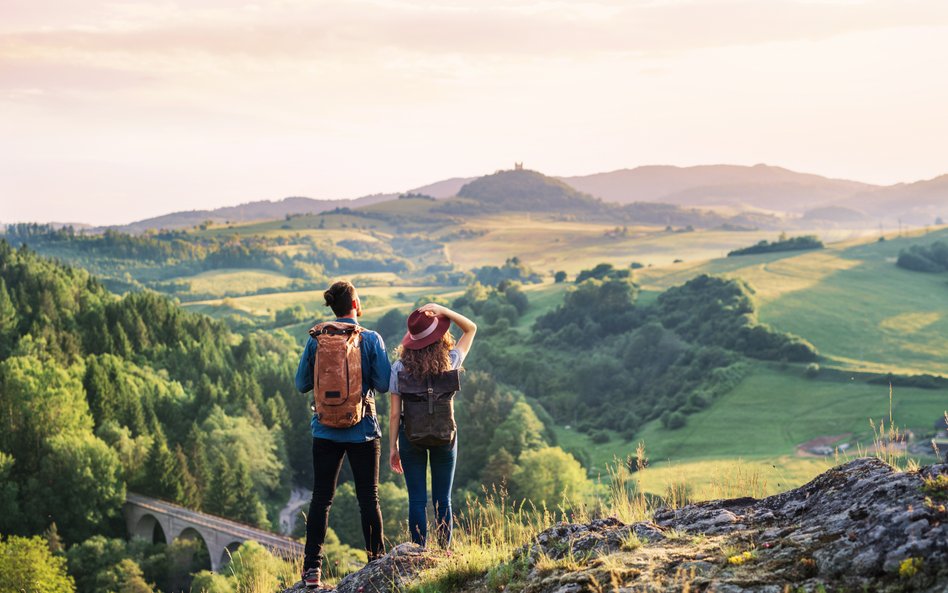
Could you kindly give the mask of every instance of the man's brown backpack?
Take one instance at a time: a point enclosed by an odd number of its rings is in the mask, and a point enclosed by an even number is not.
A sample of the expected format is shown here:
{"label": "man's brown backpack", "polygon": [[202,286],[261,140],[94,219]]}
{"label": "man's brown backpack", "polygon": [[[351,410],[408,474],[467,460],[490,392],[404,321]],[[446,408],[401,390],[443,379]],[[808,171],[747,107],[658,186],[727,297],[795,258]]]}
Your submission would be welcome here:
{"label": "man's brown backpack", "polygon": [[399,388],[402,404],[403,421],[406,437],[414,444],[424,446],[445,446],[453,444],[456,434],[456,424],[454,414],[453,397],[460,388],[459,370],[455,369],[420,379],[403,370],[398,373]]}
{"label": "man's brown backpack", "polygon": [[335,322],[326,322],[315,325],[308,333],[317,341],[316,358],[314,369],[314,408],[318,421],[325,426],[335,428],[349,428],[359,423],[365,415],[375,415],[374,398],[363,398],[362,383],[361,327],[355,324]]}

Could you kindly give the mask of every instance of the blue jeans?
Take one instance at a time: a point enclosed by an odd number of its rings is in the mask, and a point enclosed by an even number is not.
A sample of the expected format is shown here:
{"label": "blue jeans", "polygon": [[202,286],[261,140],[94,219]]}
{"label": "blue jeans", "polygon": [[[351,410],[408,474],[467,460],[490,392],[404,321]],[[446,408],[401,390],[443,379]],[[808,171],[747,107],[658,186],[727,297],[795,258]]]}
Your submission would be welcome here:
{"label": "blue jeans", "polygon": [[399,430],[399,451],[409,497],[409,528],[412,542],[425,547],[427,536],[427,522],[426,517],[427,497],[426,478],[429,459],[431,467],[431,493],[436,521],[438,543],[444,549],[450,545],[453,522],[451,506],[451,492],[455,471],[457,451],[457,437],[451,445],[428,447],[411,444],[403,430]]}

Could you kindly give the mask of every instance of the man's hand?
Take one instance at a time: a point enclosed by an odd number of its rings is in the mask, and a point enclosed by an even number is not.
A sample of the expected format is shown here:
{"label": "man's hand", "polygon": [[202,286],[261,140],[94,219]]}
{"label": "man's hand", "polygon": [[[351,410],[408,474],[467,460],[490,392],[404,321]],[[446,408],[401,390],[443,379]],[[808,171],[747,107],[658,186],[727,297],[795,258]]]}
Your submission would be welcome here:
{"label": "man's hand", "polygon": [[403,474],[403,469],[401,463],[399,451],[396,449],[392,449],[390,456],[390,464],[391,468],[395,473],[399,474]]}

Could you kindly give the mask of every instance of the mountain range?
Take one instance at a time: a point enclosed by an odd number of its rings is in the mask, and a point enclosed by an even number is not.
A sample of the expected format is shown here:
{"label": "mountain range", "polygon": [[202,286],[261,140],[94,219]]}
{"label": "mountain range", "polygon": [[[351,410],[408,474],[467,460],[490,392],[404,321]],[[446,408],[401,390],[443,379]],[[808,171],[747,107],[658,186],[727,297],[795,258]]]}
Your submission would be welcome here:
{"label": "mountain range", "polygon": [[[677,166],[644,166],[588,175],[551,178],[567,188],[556,195],[571,196],[586,204],[592,198],[623,205],[647,203],[708,210],[725,210],[730,213],[768,213],[818,224],[872,226],[883,223],[890,224],[926,225],[948,216],[948,175],[917,182],[883,186],[798,172],[775,166],[760,164],[752,166],[725,165]],[[224,208],[175,212],[111,228],[134,233],[152,229],[189,228],[208,220],[217,223],[236,223],[280,218],[291,214],[313,214],[342,207],[354,209],[398,198],[399,193],[383,193],[352,199],[318,199],[291,197],[276,201],[257,201]],[[530,204],[531,211],[557,211],[561,204],[546,203],[543,196],[522,196],[523,188],[518,176],[450,178],[412,189],[408,193],[428,195],[438,199],[480,196],[496,207],[503,206],[505,195]]]}

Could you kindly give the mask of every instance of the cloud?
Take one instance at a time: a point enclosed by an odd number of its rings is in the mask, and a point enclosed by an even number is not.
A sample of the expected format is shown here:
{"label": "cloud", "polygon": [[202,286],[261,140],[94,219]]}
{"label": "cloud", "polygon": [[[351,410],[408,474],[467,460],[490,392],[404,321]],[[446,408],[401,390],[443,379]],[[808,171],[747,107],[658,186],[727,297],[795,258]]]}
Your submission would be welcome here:
{"label": "cloud", "polygon": [[71,26],[10,29],[0,37],[0,48],[12,46],[45,56],[64,49],[72,53],[139,53],[175,56],[185,51],[228,57],[309,61],[330,54],[338,59],[394,50],[427,54],[578,56],[603,52],[665,52],[802,39],[818,39],[854,31],[948,23],[948,4],[937,1],[804,2],[791,0],[735,0],[555,2],[496,2],[485,0],[426,2],[371,0],[352,0],[345,2],[283,1],[261,5],[211,1],[189,2],[186,9],[174,4],[117,3],[107,12],[99,4],[95,19],[77,17]]}

